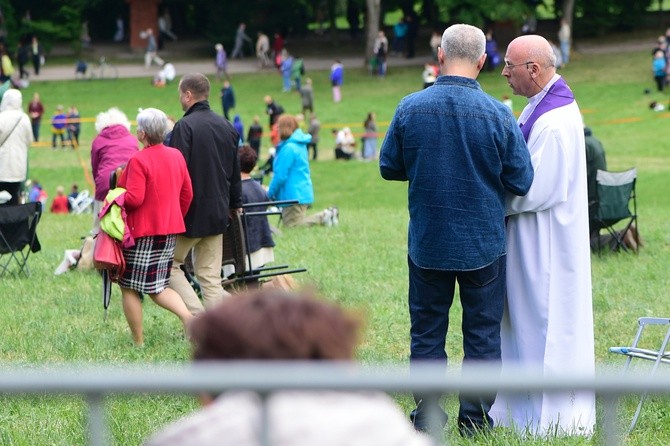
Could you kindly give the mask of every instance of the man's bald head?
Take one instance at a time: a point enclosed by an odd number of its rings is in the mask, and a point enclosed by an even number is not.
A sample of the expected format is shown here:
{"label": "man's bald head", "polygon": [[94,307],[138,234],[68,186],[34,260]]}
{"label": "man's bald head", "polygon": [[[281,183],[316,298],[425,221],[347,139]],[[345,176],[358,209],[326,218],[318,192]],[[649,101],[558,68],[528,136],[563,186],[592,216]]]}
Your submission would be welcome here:
{"label": "man's bald head", "polygon": [[532,97],[544,88],[556,73],[556,57],[549,42],[543,37],[536,35],[527,35],[516,38],[508,45],[502,75],[506,77],[515,94]]}
{"label": "man's bald head", "polygon": [[513,40],[508,47],[508,51],[512,48],[518,48],[519,54],[525,54],[527,61],[532,61],[542,65],[543,68],[548,69],[553,69],[555,73],[556,61],[556,57],[549,42],[544,37],[537,35],[524,35]]}

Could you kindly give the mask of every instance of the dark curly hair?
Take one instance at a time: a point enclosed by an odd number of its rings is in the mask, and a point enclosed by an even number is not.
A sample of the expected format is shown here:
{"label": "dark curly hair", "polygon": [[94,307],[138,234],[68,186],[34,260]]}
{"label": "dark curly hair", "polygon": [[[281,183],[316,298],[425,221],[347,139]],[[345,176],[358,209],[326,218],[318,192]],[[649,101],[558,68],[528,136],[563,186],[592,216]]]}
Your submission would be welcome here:
{"label": "dark curly hair", "polygon": [[249,144],[245,144],[239,149],[238,153],[240,162],[240,166],[241,172],[245,173],[249,173],[253,170],[256,165],[257,161],[257,153]]}

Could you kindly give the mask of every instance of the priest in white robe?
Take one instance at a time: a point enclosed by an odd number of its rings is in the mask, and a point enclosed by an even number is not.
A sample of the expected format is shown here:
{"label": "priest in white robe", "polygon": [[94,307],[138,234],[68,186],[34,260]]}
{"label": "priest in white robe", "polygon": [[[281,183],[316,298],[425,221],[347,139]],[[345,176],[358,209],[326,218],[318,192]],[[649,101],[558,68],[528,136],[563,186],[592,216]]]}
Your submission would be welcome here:
{"label": "priest in white robe", "polygon": [[[561,76],[556,74],[556,60],[550,44],[541,36],[530,35],[517,38],[508,46],[502,73],[515,94],[527,97],[529,101],[519,118],[519,124],[527,142],[535,175],[530,191],[523,197],[507,195],[507,298],[501,331],[503,367],[527,367],[548,376],[572,375],[593,376],[595,371],[594,343],[585,147],[581,114],[573,94]],[[595,392],[574,390],[558,393],[529,392],[521,395],[499,394],[490,414],[497,424],[509,426],[526,435],[592,435],[595,425]]]}

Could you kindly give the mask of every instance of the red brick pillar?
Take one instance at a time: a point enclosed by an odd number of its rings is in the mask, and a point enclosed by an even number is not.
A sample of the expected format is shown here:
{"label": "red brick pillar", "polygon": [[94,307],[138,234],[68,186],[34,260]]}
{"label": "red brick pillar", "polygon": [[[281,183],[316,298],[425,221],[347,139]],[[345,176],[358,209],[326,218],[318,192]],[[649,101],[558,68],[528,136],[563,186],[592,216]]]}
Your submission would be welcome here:
{"label": "red brick pillar", "polygon": [[129,17],[130,48],[133,50],[144,50],[147,45],[147,40],[140,37],[140,32],[144,31],[148,28],[152,28],[157,40],[158,38],[158,5],[161,0],[126,0],[129,5]]}

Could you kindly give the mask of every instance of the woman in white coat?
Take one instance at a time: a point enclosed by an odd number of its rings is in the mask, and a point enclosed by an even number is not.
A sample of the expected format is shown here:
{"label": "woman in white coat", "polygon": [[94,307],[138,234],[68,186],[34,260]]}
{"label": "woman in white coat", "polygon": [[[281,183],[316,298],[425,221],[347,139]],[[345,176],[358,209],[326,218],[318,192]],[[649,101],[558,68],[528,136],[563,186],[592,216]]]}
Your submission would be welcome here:
{"label": "woman in white coat", "polygon": [[32,140],[32,129],[29,116],[23,112],[21,91],[15,89],[11,89],[5,92],[0,103],[0,191],[6,191],[12,196],[4,205],[18,205],[21,187],[27,178],[28,162],[28,149]]}

